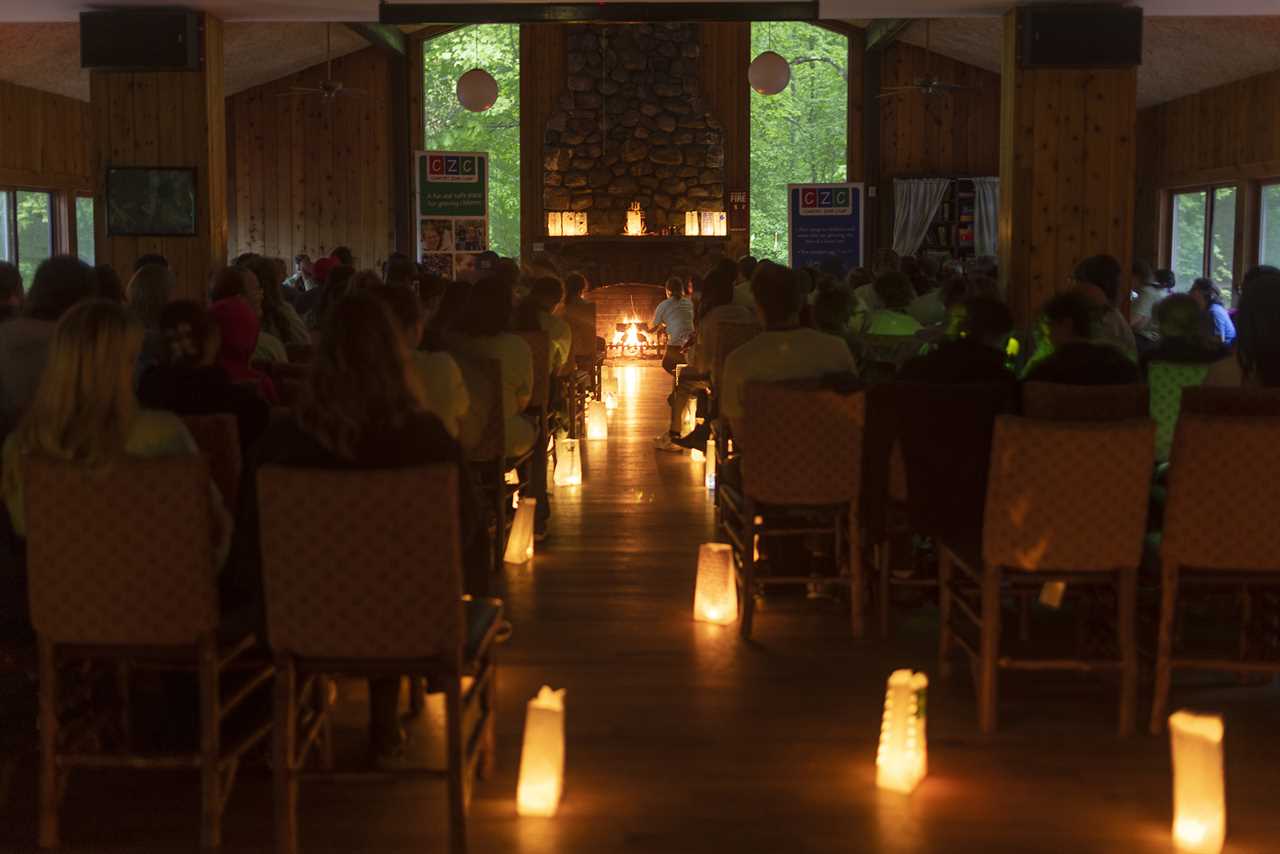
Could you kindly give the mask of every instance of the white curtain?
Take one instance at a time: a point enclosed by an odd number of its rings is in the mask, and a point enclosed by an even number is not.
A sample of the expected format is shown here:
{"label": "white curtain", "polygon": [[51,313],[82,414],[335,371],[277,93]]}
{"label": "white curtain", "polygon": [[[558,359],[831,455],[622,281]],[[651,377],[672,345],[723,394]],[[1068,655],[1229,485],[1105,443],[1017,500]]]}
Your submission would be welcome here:
{"label": "white curtain", "polygon": [[975,254],[979,257],[988,256],[995,257],[998,253],[999,179],[995,177],[973,178],[976,198],[975,227]]}
{"label": "white curtain", "polygon": [[914,255],[923,243],[929,228],[951,184],[951,179],[895,179],[894,186],[895,219],[893,249],[902,257]]}

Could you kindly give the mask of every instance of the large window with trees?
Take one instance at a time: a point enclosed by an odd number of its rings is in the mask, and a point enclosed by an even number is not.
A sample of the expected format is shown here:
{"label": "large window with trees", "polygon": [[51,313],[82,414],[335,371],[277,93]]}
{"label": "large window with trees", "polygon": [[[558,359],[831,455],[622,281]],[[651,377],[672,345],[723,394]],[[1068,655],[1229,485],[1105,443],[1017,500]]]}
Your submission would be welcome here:
{"label": "large window with trees", "polygon": [[0,237],[0,259],[17,264],[26,284],[30,283],[39,264],[54,253],[54,207],[52,194],[40,191],[5,189],[0,189],[0,229],[3,233]]}
{"label": "large window with trees", "polygon": [[837,182],[847,180],[848,37],[824,28],[801,22],[752,23],[751,56],[771,49],[790,61],[791,80],[784,92],[768,97],[751,92],[750,100],[750,245],[752,254],[786,263],[788,236],[786,187],[788,183]]}
{"label": "large window with trees", "polygon": [[1223,292],[1224,302],[1230,300],[1235,270],[1235,245],[1239,189],[1233,186],[1203,188],[1173,194],[1171,222],[1171,267],[1177,278],[1178,290],[1185,291],[1196,278],[1209,277]]}
{"label": "large window with trees", "polygon": [[1259,263],[1276,266],[1280,266],[1280,183],[1272,183],[1261,187],[1259,234],[1260,241],[1259,250]]}
{"label": "large window with trees", "polygon": [[92,196],[78,195],[75,199],[75,206],[74,210],[76,233],[76,247],[79,258],[88,264],[94,265],[96,256],[94,221],[94,200]]}
{"label": "large window with trees", "polygon": [[[519,60],[520,33],[518,25],[472,25],[424,41],[423,103],[426,147],[430,149],[489,152],[489,191],[490,249],[504,256],[518,257],[520,250],[520,157],[519,124],[520,73]],[[463,109],[456,96],[457,78],[473,68],[484,68],[496,79],[500,93],[494,106],[481,114]]]}

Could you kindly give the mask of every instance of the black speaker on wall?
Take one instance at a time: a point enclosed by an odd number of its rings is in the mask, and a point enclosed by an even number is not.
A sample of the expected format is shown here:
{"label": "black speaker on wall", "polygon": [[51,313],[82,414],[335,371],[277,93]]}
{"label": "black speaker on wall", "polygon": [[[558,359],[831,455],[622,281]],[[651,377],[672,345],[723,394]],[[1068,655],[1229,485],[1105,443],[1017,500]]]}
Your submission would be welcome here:
{"label": "black speaker on wall", "polygon": [[1027,6],[1017,10],[1017,62],[1022,68],[1126,68],[1140,66],[1142,62],[1143,30],[1143,12],[1140,7],[1105,5]]}
{"label": "black speaker on wall", "polygon": [[200,70],[200,15],[187,10],[147,9],[117,9],[80,13],[81,67],[87,69],[118,71]]}

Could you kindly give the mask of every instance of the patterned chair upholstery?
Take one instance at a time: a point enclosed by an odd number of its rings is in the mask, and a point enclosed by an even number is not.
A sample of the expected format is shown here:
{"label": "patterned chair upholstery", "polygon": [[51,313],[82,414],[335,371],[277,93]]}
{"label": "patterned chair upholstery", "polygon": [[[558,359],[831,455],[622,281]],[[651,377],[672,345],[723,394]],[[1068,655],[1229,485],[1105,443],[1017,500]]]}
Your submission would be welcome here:
{"label": "patterned chair upholstery", "polygon": [[[958,643],[972,658],[978,672],[980,725],[984,733],[994,732],[997,716],[997,681],[999,668],[1094,670],[1119,670],[1121,678],[1119,729],[1122,736],[1133,731],[1137,689],[1136,581],[1142,550],[1156,425],[1148,419],[1105,422],[1071,422],[999,416],[994,432],[980,553],[942,542],[940,566],[941,668],[947,672],[951,643]],[[1112,585],[1116,588],[1118,659],[1055,661],[1016,658],[1001,652],[1001,594],[1039,585],[1047,581],[1070,582],[1073,588],[1091,585]],[[978,643],[974,645],[952,623],[959,616],[977,627]]]}
{"label": "patterned chair upholstery", "polygon": [[[741,635],[747,639],[751,633],[757,582],[755,547],[756,537],[831,536],[841,573],[840,582],[851,587],[853,631],[858,637],[864,632],[861,546],[857,523],[862,483],[862,438],[867,404],[863,392],[845,393],[822,389],[815,383],[751,383],[747,388],[740,438],[741,488],[722,483],[724,508],[722,529],[739,554],[742,603]],[[808,584],[809,576],[786,576],[773,567],[774,573],[758,580],[765,584]],[[799,527],[781,519],[796,514],[803,520]]]}
{"label": "patterned chair upholstery", "polygon": [[[1280,587],[1280,491],[1274,487],[1280,480],[1280,417],[1209,416],[1184,413],[1179,423],[1173,447],[1161,553],[1163,572],[1161,617],[1157,645],[1156,680],[1150,729],[1153,735],[1163,731],[1173,670],[1186,669],[1280,673],[1280,659],[1259,659],[1251,648],[1248,631],[1250,592],[1258,586]],[[1242,588],[1241,647],[1238,659],[1177,655],[1174,648],[1179,598],[1187,587],[1235,584]],[[1223,465],[1223,448],[1229,448],[1238,465]]]}
{"label": "patterned chair upholstery", "polygon": [[1183,414],[1244,417],[1257,416],[1280,416],[1280,389],[1248,386],[1236,387],[1202,386],[1183,388],[1181,409]]}
{"label": "patterned chair upholstery", "polygon": [[[446,692],[448,769],[429,773],[449,782],[452,852],[466,851],[464,788],[471,769],[483,757],[489,768],[495,747],[494,642],[503,609],[497,600],[463,600],[457,468],[448,464],[401,469],[335,470],[264,467],[259,474],[262,557],[268,636],[276,661],[276,743],[277,851],[292,854],[297,850],[296,809],[298,778],[313,742],[309,732],[299,733],[299,677],[318,677],[322,682],[337,674],[425,677]],[[310,509],[303,519],[294,510],[301,501]],[[319,716],[329,717],[328,700],[319,703]]]}
{"label": "patterned chair upholstery", "polygon": [[1025,382],[1022,387],[1022,415],[1030,418],[1074,421],[1119,420],[1148,417],[1149,412],[1149,393],[1146,385],[1081,386],[1041,382]]}
{"label": "patterned chair upholstery", "polygon": [[240,482],[242,471],[242,459],[237,420],[233,414],[218,414],[205,416],[183,416],[183,421],[208,465],[211,477],[218,489],[228,512],[233,519],[237,517]]}
{"label": "patterned chair upholstery", "polygon": [[[219,638],[219,608],[212,546],[209,477],[206,461],[195,456],[123,460],[100,472],[35,456],[23,461],[31,619],[37,633],[40,665],[40,845],[47,848],[58,845],[59,776],[74,766],[113,766],[143,769],[201,768],[202,778],[202,844],[208,848],[220,845],[222,814],[239,758],[268,735],[270,722],[264,722],[225,749],[222,743],[222,724],[228,714],[270,678],[270,667],[254,667],[246,689],[224,697],[219,688],[221,674],[256,644],[249,631]],[[127,710],[128,668],[143,660],[188,667],[199,673],[201,748],[197,753],[174,756],[80,753],[59,741],[59,671],[68,663],[89,660],[114,661]]]}
{"label": "patterned chair upholstery", "polygon": [[719,323],[714,343],[711,379],[713,390],[722,377],[725,361],[729,354],[758,335],[762,331],[759,325],[754,323]]}
{"label": "patterned chair upholstery", "polygon": [[1184,388],[1201,385],[1209,371],[1209,364],[1183,364],[1167,362],[1151,362],[1148,367],[1148,384],[1150,392],[1150,412],[1157,425],[1156,446],[1156,462],[1166,462],[1169,457],[1179,416]]}

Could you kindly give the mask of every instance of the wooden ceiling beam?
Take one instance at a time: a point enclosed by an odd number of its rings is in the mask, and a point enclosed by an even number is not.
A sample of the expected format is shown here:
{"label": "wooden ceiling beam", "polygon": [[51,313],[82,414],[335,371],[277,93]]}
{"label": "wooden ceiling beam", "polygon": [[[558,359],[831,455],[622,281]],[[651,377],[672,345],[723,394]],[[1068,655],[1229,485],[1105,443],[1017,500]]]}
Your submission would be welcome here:
{"label": "wooden ceiling beam", "polygon": [[407,47],[405,35],[399,28],[383,24],[356,22],[352,22],[344,24],[350,31],[363,38],[372,46],[388,54],[402,58],[406,55]]}
{"label": "wooden ceiling beam", "polygon": [[870,23],[866,30],[866,51],[870,52],[882,50],[897,39],[902,32],[913,23],[913,19],[876,19]]}

